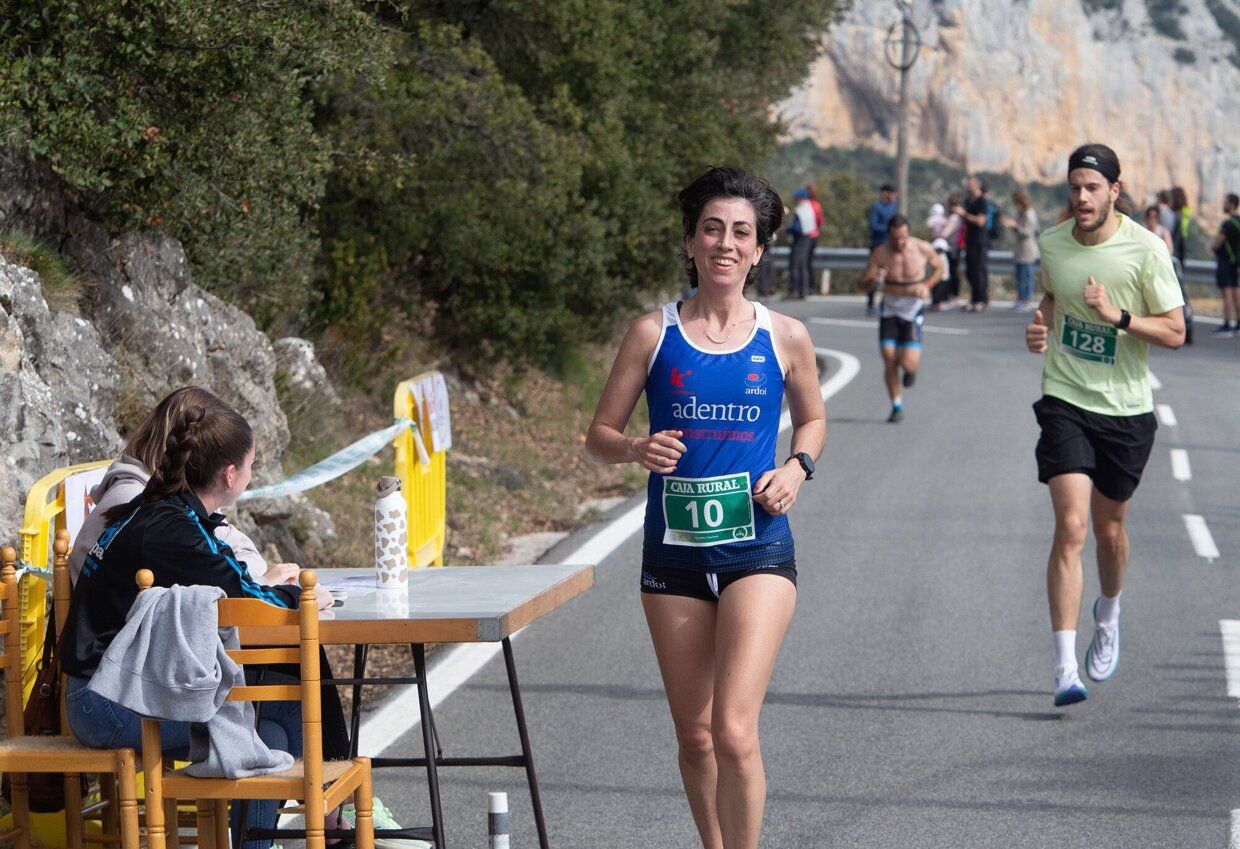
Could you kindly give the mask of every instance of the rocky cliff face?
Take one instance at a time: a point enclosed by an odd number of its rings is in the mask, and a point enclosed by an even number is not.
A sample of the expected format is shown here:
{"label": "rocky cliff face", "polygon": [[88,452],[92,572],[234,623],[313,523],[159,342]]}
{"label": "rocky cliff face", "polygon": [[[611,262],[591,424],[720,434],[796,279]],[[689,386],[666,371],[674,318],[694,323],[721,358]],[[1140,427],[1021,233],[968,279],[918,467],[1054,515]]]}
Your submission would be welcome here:
{"label": "rocky cliff face", "polygon": [[[259,459],[254,476],[256,485],[284,477],[280,461],[290,435],[275,389],[277,346],[243,313],[193,284],[181,244],[160,235],[133,233],[114,235],[75,211],[71,199],[63,198],[51,177],[26,157],[0,153],[0,229],[28,233],[57,248],[86,285],[74,304],[62,310],[49,307],[39,276],[29,269],[0,259],[0,468],[5,484],[0,490],[0,543],[15,543],[25,495],[32,483],[57,467],[115,456],[124,442],[117,423],[131,425],[168,391],[187,384],[203,385],[237,408],[254,426]],[[235,517],[274,558],[295,560],[320,547],[334,534],[331,518],[299,497],[269,502],[252,502]],[[280,358],[299,385],[321,386],[326,403],[339,403],[313,355],[312,345],[302,340],[280,340],[280,348],[297,352]],[[286,529],[285,520],[294,517],[304,536],[296,541]]]}
{"label": "rocky cliff face", "polygon": [[[913,16],[924,43],[910,76],[912,155],[943,159],[971,169],[1012,173],[1017,179],[1050,182],[1062,179],[1067,152],[1084,141],[1102,141],[1116,149],[1135,198],[1171,184],[1184,185],[1196,210],[1214,216],[1225,192],[1240,191],[1240,47],[1240,1],[1223,0],[913,0]],[[822,147],[866,145],[894,153],[897,127],[898,73],[883,57],[887,28],[899,16],[894,2],[859,1],[825,39],[825,53],[802,86],[779,108],[794,138],[810,138]]]}

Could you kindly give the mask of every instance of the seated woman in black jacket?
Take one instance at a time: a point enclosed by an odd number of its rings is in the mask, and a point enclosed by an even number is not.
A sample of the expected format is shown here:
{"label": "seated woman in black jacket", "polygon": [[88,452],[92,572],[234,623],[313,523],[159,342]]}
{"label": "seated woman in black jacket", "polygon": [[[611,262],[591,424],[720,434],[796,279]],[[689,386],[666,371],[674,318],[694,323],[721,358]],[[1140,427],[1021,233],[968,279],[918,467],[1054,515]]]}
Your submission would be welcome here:
{"label": "seated woman in black jacket", "polygon": [[[106,512],[104,530],[94,543],[82,539],[80,544],[89,546],[73,595],[60,646],[61,665],[68,677],[66,708],[70,727],[79,739],[89,746],[141,748],[141,720],[137,715],[89,690],[87,685],[113,638],[120,630],[137,593],[135,574],[141,567],[153,570],[156,586],[211,585],[220,587],[231,597],[253,597],[288,609],[298,605],[299,588],[289,585],[265,586],[255,581],[227,544],[216,538],[214,531],[224,521],[218,510],[234,503],[249,483],[254,455],[254,434],[243,416],[216,398],[213,402],[186,407],[170,430],[164,457],[141,495]],[[301,756],[301,716],[298,702],[277,702],[264,705],[258,730],[261,738],[271,748]],[[161,733],[165,751],[175,756],[188,748],[188,722],[162,722]],[[265,828],[275,827],[275,802],[250,803],[247,825]],[[320,608],[331,607],[331,595],[317,587]],[[247,841],[245,849],[266,849],[270,841]],[[339,705],[334,693],[324,703]]]}

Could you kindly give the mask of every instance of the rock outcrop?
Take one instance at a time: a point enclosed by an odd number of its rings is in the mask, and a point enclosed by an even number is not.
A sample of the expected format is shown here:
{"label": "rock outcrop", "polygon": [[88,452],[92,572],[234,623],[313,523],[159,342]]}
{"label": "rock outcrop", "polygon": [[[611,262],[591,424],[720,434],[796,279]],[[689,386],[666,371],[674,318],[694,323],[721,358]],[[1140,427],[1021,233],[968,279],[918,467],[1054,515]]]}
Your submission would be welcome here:
{"label": "rock outcrop", "polygon": [[[165,393],[185,384],[203,385],[234,406],[254,426],[258,459],[254,476],[255,486],[285,477],[280,461],[290,436],[276,390],[276,347],[247,314],[194,285],[183,249],[176,240],[156,234],[132,233],[114,235],[80,213],[59,191],[48,173],[27,158],[0,153],[0,228],[23,231],[57,248],[83,284],[75,311],[49,308],[37,273],[0,260],[0,469],[7,475],[0,491],[0,541],[15,541],[21,518],[21,502],[31,483],[59,466],[114,456],[123,444],[123,434]],[[272,558],[298,560],[314,554],[335,536],[331,517],[300,497],[249,503],[234,516],[238,526],[252,534]],[[298,346],[298,372],[331,388],[308,343]]]}
{"label": "rock outcrop", "polygon": [[[1180,0],[1180,15],[1151,0],[915,0],[913,17],[924,43],[910,76],[912,155],[942,159],[971,169],[1012,173],[1018,180],[1059,181],[1068,151],[1085,140],[1101,141],[1116,148],[1135,197],[1175,183],[1186,187],[1195,210],[1215,218],[1224,193],[1240,189],[1240,146],[1234,142],[1240,125],[1240,3],[1235,0]],[[888,27],[898,16],[894,2],[857,2],[825,38],[825,52],[802,87],[778,108],[794,138],[810,138],[822,147],[866,145],[894,153],[897,127],[898,74],[883,57]]]}
{"label": "rock outcrop", "polygon": [[111,456],[121,444],[112,416],[118,373],[115,361],[105,350],[93,326],[82,318],[52,312],[45,301],[37,273],[0,259],[0,471],[5,479],[0,491],[0,540],[14,545],[22,518],[25,494],[38,479],[56,467]]}

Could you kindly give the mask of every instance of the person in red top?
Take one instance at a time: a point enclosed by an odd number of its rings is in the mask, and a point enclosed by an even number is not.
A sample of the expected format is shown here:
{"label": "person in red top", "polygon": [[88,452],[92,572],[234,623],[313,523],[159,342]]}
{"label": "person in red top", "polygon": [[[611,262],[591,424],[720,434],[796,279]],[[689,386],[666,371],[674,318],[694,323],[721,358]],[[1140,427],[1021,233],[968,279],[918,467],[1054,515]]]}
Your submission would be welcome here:
{"label": "person in red top", "polygon": [[812,199],[811,188],[803,187],[795,190],[793,194],[797,201],[791,221],[787,229],[792,238],[789,269],[790,275],[790,298],[805,299],[812,279],[812,253],[817,241],[822,220],[821,205]]}

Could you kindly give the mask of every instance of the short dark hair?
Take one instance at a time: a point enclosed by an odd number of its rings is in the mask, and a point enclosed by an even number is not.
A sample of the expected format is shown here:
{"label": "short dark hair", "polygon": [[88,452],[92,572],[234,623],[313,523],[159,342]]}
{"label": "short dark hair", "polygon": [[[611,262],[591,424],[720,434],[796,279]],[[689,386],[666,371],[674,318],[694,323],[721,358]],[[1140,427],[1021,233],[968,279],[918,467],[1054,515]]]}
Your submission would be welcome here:
{"label": "short dark hair", "polygon": [[880,192],[895,192],[899,191],[895,187],[888,183],[884,183],[880,188]]}
{"label": "short dark hair", "polygon": [[897,214],[890,219],[887,226],[888,233],[900,227],[909,226],[910,223],[908,218],[901,214]]}
{"label": "short dark hair", "polygon": [[[682,213],[682,226],[684,238],[692,237],[705,206],[712,200],[719,198],[735,198],[749,201],[755,212],[756,242],[765,248],[779,231],[783,219],[784,205],[782,199],[768,183],[750,172],[735,166],[717,166],[709,169],[678,193],[678,200]],[[698,284],[698,273],[693,257],[681,246],[680,255],[690,286],[696,288]],[[756,263],[748,272],[746,283],[753,282],[757,275]]]}
{"label": "short dark hair", "polygon": [[1234,193],[1228,193],[1225,197],[1226,204],[1235,207],[1240,207],[1240,196]]}

